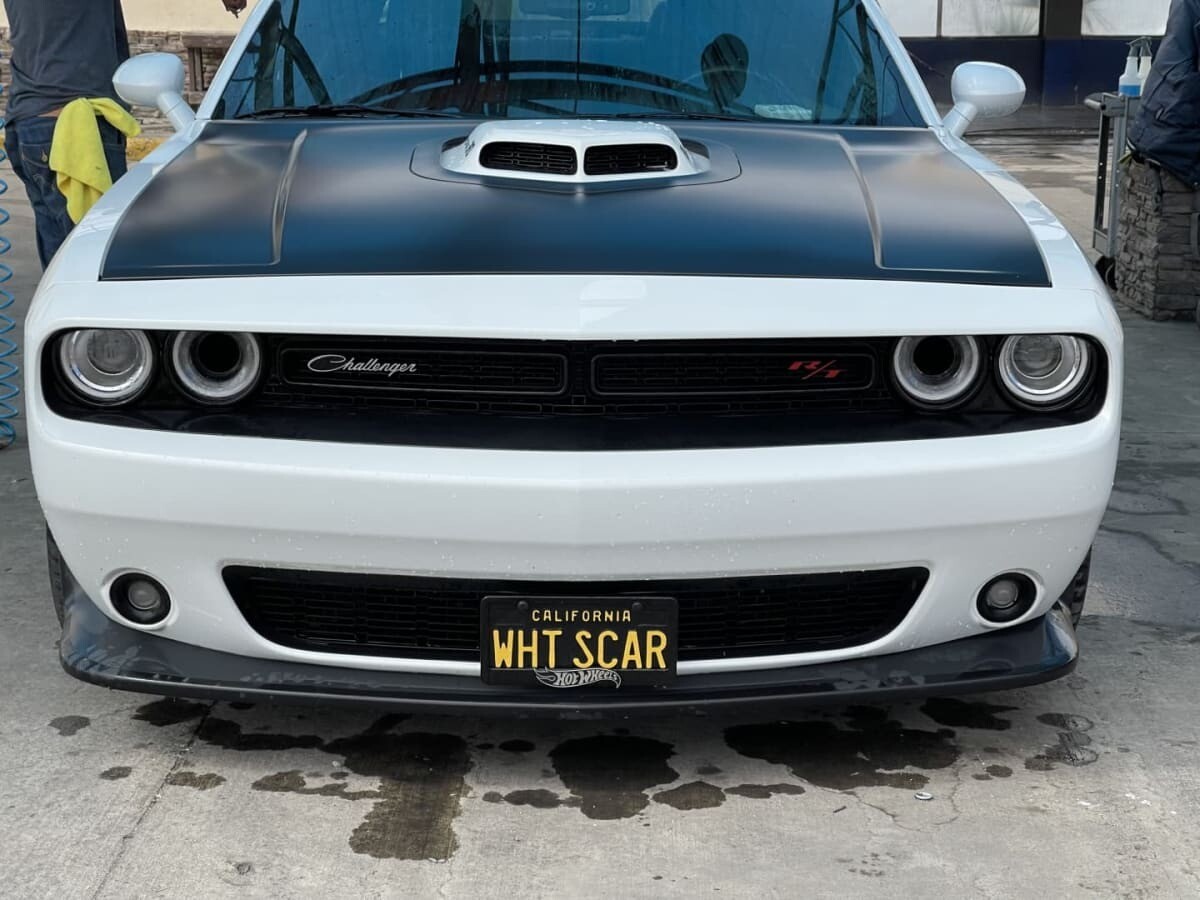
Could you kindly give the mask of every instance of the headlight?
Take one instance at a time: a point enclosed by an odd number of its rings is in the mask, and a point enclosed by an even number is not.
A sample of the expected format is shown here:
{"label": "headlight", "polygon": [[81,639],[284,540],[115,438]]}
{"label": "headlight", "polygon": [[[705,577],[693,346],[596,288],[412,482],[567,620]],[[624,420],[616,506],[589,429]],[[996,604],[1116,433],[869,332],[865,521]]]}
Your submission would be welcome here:
{"label": "headlight", "polygon": [[978,340],[969,336],[932,336],[928,337],[906,337],[900,340],[894,352],[893,367],[896,382],[905,394],[921,405],[942,407],[952,405],[965,399],[977,385],[982,368],[982,356]]}
{"label": "headlight", "polygon": [[1026,335],[1007,338],[1001,346],[998,361],[1000,380],[1007,391],[1020,402],[1040,406],[1054,405],[1068,400],[1080,389],[1088,375],[1090,366],[1090,350],[1086,342],[1076,337],[1060,335]]}
{"label": "headlight", "polygon": [[228,404],[244,397],[257,383],[262,367],[262,356],[257,339],[252,334],[217,332],[182,332],[173,339],[171,347],[171,359],[175,374],[182,388],[196,400],[210,404]]}
{"label": "headlight", "polygon": [[152,343],[142,331],[115,329],[87,329],[69,332],[60,340],[59,351],[60,367],[68,385],[85,400],[98,405],[118,405],[134,399],[146,388],[152,377],[154,360]]}

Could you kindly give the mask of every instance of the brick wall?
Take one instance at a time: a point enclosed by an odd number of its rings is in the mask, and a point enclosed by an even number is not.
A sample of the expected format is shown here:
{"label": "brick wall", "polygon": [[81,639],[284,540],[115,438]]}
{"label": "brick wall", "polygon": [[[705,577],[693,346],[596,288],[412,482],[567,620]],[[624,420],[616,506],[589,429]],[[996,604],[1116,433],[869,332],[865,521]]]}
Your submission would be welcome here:
{"label": "brick wall", "polygon": [[[232,35],[193,34],[167,31],[131,31],[129,35],[131,55],[152,52],[170,52],[180,56],[185,66],[185,97],[194,106],[198,104],[216,72],[232,39]],[[133,111],[142,123],[145,133],[151,136],[169,133],[171,128],[162,115],[155,110],[140,108]],[[10,83],[8,29],[0,25],[0,81],[6,88]]]}
{"label": "brick wall", "polygon": [[1162,170],[1132,160],[1122,164],[1122,188],[1123,203],[1119,225],[1120,247],[1117,269],[1118,300],[1124,305],[1152,319],[1195,318],[1200,302],[1200,256],[1195,245],[1200,237],[1200,194]]}

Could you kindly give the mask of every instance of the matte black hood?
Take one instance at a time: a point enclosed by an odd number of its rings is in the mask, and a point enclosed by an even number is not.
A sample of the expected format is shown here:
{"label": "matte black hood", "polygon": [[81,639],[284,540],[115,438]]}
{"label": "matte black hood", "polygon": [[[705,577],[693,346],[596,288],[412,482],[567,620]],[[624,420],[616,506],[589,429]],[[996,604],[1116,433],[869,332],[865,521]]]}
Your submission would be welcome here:
{"label": "matte black hood", "polygon": [[715,176],[692,183],[676,180],[580,188],[504,179],[481,180],[429,174],[441,145],[469,133],[471,122],[384,122],[288,120],[213,124],[148,184],[118,223],[103,266],[103,279],[155,279],[242,276],[353,274],[636,274],[868,279],[1049,287],[1049,276],[1035,240],[1021,216],[985,181],[925,131],[870,129],[833,130],[763,124],[687,123],[677,129],[684,140],[712,147]]}

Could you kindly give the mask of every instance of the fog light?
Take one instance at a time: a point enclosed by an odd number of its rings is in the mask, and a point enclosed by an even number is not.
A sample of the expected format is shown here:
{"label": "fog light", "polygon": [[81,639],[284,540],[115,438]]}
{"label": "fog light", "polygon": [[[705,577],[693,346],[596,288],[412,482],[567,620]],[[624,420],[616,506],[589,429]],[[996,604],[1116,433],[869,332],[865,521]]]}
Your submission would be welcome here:
{"label": "fog light", "polygon": [[993,578],[980,592],[977,601],[977,608],[981,616],[990,621],[1000,623],[1013,621],[1025,615],[1036,601],[1037,589],[1031,579],[1018,573],[1010,573]]}
{"label": "fog light", "polygon": [[123,617],[137,624],[144,625],[156,624],[166,618],[171,606],[170,598],[165,588],[149,576],[138,574],[128,574],[117,579],[111,590],[111,597],[114,608]]}

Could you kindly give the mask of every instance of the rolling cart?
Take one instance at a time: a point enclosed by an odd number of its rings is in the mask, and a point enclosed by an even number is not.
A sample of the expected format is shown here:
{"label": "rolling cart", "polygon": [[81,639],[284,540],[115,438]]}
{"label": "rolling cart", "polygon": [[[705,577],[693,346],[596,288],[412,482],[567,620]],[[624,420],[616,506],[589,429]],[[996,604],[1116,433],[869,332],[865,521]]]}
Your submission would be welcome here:
{"label": "rolling cart", "polygon": [[1119,238],[1118,227],[1121,209],[1120,180],[1120,163],[1128,147],[1127,135],[1130,125],[1140,106],[1140,98],[1113,93],[1104,93],[1089,97],[1085,102],[1089,108],[1099,112],[1101,116],[1100,124],[1096,191],[1092,247],[1101,254],[1096,267],[1110,288],[1116,287],[1116,267],[1119,250]]}

